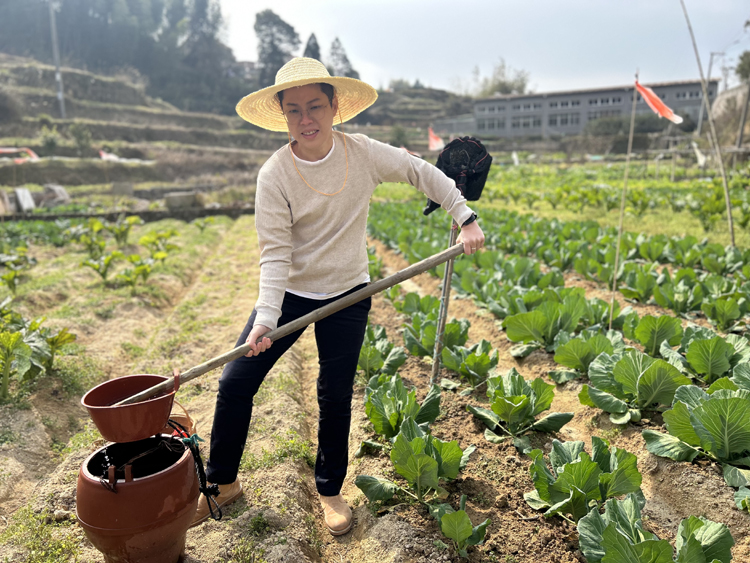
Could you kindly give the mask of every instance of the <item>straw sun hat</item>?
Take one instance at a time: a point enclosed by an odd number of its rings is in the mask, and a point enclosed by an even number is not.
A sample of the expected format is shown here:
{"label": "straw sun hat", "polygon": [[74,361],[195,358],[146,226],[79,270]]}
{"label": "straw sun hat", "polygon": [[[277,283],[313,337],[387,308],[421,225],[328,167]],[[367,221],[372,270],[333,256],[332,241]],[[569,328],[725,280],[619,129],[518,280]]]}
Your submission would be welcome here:
{"label": "straw sun hat", "polygon": [[334,86],[339,106],[339,112],[334,119],[334,124],[345,122],[357,115],[375,102],[378,96],[376,90],[369,85],[357,79],[342,77],[331,77],[325,66],[316,59],[299,57],[291,59],[276,73],[275,84],[248,95],[241,99],[236,108],[237,113],[245,120],[260,127],[273,131],[284,132],[288,130],[286,121],[276,95],[280,90],[316,83],[326,83]]}

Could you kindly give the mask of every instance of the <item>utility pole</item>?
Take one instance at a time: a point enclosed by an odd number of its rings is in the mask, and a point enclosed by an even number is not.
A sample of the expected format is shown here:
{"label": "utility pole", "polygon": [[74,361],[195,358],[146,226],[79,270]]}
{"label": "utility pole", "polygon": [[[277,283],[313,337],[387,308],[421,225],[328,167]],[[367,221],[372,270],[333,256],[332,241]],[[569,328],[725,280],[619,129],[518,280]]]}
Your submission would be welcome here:
{"label": "utility pole", "polygon": [[58,6],[57,2],[50,1],[49,3],[51,31],[54,61],[56,69],[55,76],[57,87],[57,97],[59,102],[61,118],[66,120],[66,115],[64,99],[62,75],[61,71],[56,22],[55,11]]}
{"label": "utility pole", "polygon": [[[698,139],[700,137],[704,112],[704,108],[710,112],[711,110],[711,103],[710,98],[708,99],[702,96],[701,107],[698,123],[695,134]],[[711,52],[707,73],[707,81],[709,90],[710,90],[712,66],[714,56],[724,56],[724,52]],[[717,86],[717,93],[718,91],[718,84]]]}

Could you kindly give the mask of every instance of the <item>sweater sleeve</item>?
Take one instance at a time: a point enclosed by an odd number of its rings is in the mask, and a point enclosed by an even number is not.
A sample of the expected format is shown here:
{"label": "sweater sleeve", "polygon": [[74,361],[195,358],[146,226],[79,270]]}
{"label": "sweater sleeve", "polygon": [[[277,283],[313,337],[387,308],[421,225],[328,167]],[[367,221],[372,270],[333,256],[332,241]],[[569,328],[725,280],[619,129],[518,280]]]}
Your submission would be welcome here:
{"label": "sweater sleeve", "polygon": [[433,165],[417,157],[413,156],[403,149],[394,147],[378,141],[370,139],[370,155],[375,167],[375,172],[378,183],[387,182],[402,182],[409,183],[441,206],[460,226],[474,213],[467,205],[464,197],[457,188],[454,181]]}
{"label": "sweater sleeve", "polygon": [[255,308],[257,312],[256,323],[275,329],[281,313],[281,307],[289,276],[292,251],[292,212],[288,202],[278,186],[262,182],[259,176],[256,193],[255,206],[256,227],[260,249],[260,271],[259,294]]}

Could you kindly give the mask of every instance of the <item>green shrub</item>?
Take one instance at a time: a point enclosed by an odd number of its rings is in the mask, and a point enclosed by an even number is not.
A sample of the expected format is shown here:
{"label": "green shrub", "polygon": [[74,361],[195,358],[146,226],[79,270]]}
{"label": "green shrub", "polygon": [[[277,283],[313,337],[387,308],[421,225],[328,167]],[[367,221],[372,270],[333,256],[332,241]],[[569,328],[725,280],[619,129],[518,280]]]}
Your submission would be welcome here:
{"label": "green shrub", "polygon": [[91,151],[92,136],[90,130],[83,124],[77,122],[68,127],[68,132],[74,139],[78,156],[82,157]]}
{"label": "green shrub", "polygon": [[50,128],[46,126],[43,126],[40,132],[40,140],[44,150],[45,154],[50,155],[54,154],[55,150],[56,150],[60,140],[60,136],[56,127]]}
{"label": "green shrub", "polygon": [[22,116],[22,106],[20,101],[17,97],[6,90],[0,88],[0,123],[11,123],[20,121]]}

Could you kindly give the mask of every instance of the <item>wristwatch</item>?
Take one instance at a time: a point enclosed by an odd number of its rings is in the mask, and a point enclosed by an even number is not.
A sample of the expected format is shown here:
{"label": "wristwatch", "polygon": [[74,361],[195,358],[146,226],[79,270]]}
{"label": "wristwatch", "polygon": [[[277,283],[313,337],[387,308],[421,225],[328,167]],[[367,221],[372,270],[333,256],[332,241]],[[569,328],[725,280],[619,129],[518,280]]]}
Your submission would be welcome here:
{"label": "wristwatch", "polygon": [[463,223],[462,223],[461,227],[464,227],[472,223],[476,220],[478,216],[476,213],[472,213],[472,215]]}

